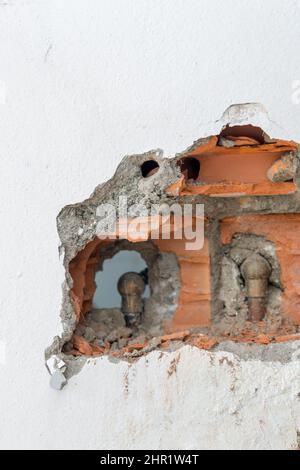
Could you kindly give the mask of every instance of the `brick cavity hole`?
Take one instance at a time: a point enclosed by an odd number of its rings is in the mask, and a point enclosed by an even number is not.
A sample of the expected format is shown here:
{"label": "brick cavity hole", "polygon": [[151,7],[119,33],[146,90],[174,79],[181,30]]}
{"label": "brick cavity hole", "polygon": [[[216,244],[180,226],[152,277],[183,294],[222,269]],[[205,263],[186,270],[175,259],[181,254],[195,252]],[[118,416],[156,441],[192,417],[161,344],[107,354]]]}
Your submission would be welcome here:
{"label": "brick cavity hole", "polygon": [[71,291],[72,302],[76,313],[76,324],[73,335],[63,346],[63,352],[72,355],[97,355],[108,351],[112,353],[122,349],[143,346],[152,338],[164,334],[164,322],[171,321],[176,310],[180,284],[179,268],[177,258],[174,253],[162,252],[152,241],[132,243],[126,240],[118,240],[112,242],[102,241],[89,243],[75,258],[70,264],[70,273],[73,280],[73,287]]}

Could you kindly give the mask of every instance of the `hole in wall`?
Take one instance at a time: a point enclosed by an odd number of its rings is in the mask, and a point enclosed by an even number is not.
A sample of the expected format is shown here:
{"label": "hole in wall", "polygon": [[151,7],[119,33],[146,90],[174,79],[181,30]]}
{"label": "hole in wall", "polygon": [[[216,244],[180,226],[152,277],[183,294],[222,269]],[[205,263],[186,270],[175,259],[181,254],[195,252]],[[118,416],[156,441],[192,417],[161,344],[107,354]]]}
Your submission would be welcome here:
{"label": "hole in wall", "polygon": [[80,310],[75,330],[72,338],[63,346],[63,352],[70,355],[98,355],[108,350],[113,352],[137,343],[144,344],[148,340],[163,333],[163,321],[172,319],[177,307],[177,299],[180,287],[179,267],[176,254],[160,251],[159,247],[151,241],[139,242],[134,243],[127,240],[119,240],[112,242],[103,242],[95,240],[89,244],[75,257],[70,268],[70,272],[73,279],[73,293],[76,297]]}
{"label": "hole in wall", "polygon": [[[131,272],[142,273],[142,276],[145,277],[147,268],[146,262],[142,258],[140,254],[136,251],[123,250],[118,253],[112,258],[104,261],[102,270],[97,271],[95,276],[96,290],[93,299],[93,308],[108,308],[121,307],[121,296],[117,288],[118,282],[122,275],[127,272]],[[146,282],[145,290],[143,294],[143,298],[150,297],[150,289],[148,284]]]}
{"label": "hole in wall", "polygon": [[219,134],[218,145],[224,146],[225,142],[231,141],[233,145],[237,146],[250,145],[261,145],[265,143],[265,134],[263,130],[259,127],[255,126],[248,124],[250,125],[235,126],[231,126],[227,125]]}
{"label": "hole in wall", "polygon": [[[298,240],[292,238],[299,224],[299,214],[294,214],[294,200],[287,197],[280,200],[281,220],[272,223],[271,234],[268,229],[269,223],[262,214],[269,206],[270,216],[279,209],[276,203],[266,206],[266,198],[260,203],[258,196],[291,194],[276,186],[273,193],[268,186],[262,193],[254,191],[256,185],[265,184],[269,167],[286,154],[298,157],[297,143],[269,139],[260,128],[253,126],[227,126],[220,134],[200,140],[180,157],[163,163],[161,184],[157,178],[140,188],[141,177],[149,177],[160,169],[156,159],[149,159],[150,153],[131,156],[124,160],[111,180],[98,186],[88,200],[63,208],[58,217],[58,227],[65,256],[66,278],[63,289],[63,336],[55,338],[45,357],[53,359],[56,368],[69,368],[70,356],[112,354],[114,358],[138,357],[156,348],[169,348],[169,342],[185,342],[209,349],[229,335],[236,340],[262,342],[261,332],[267,333],[270,342],[279,335],[297,333],[299,323],[298,294],[280,281],[281,265],[283,277],[298,280]],[[135,205],[140,202],[148,207],[160,201],[171,206],[174,202],[184,206],[184,196],[196,195],[200,197],[187,199],[193,204],[205,202],[205,243],[203,248],[196,251],[185,249],[186,239],[156,239],[150,232],[146,242],[134,242],[118,238],[100,239],[97,230],[99,219],[94,209],[101,204],[115,204],[124,193],[128,193],[130,207],[138,217]],[[118,280],[124,272],[141,272],[146,263],[151,295],[144,294],[143,286],[135,292],[131,285],[129,294],[138,294],[143,291],[143,308],[138,325],[131,328],[126,325],[126,311],[119,299]],[[96,291],[105,284],[98,280],[101,268],[107,276],[109,263],[115,263],[126,250],[137,251],[145,263],[138,267],[128,264],[116,274],[114,280],[107,278],[107,284],[99,299]],[[271,270],[257,278],[241,269],[242,262],[257,253],[268,261]],[[182,178],[178,178],[178,163],[186,180],[197,180],[201,169],[201,181],[195,184],[182,184]],[[282,165],[271,181],[283,181],[287,179],[287,170],[282,178]],[[273,240],[273,227],[277,229],[274,243],[258,234],[265,234]],[[247,219],[250,209],[258,215],[254,221]],[[132,176],[132,161],[137,169],[135,185]],[[261,161],[265,162],[259,170],[248,174]],[[201,199],[201,195],[211,195],[209,202]],[[222,186],[224,182],[230,187],[226,193]],[[241,193],[255,198],[241,199]],[[252,236],[239,236],[239,230]],[[233,243],[237,234],[240,242]],[[256,309],[250,310],[254,300]],[[294,174],[298,166],[289,171]],[[259,321],[252,317],[258,313]],[[222,253],[221,241],[226,252]],[[235,199],[224,198],[225,194]],[[144,235],[137,240],[146,240]],[[245,171],[245,160],[249,163]],[[167,190],[174,185],[173,192]]]}
{"label": "hole in wall", "polygon": [[180,169],[186,180],[197,180],[199,176],[200,170],[200,164],[199,160],[193,157],[187,157],[180,161]]}
{"label": "hole in wall", "polygon": [[156,173],[159,169],[159,164],[154,160],[146,160],[141,166],[141,172],[143,177],[146,178],[151,176]]}

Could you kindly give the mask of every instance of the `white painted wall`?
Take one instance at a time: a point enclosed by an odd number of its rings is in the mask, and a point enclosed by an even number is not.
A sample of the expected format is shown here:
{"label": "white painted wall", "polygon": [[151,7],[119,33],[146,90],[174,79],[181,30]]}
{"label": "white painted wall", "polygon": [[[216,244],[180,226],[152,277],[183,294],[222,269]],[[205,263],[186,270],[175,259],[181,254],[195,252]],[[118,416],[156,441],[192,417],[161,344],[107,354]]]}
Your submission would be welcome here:
{"label": "white painted wall", "polygon": [[[58,256],[55,218],[61,207],[87,197],[96,185],[110,176],[123,155],[160,147],[169,155],[181,150],[202,134],[227,106],[235,102],[256,101],[264,103],[273,119],[282,125],[282,136],[289,134],[300,142],[300,104],[294,104],[292,98],[293,88],[300,79],[300,2],[296,0],[200,0],[0,0],[0,124],[1,258],[0,323],[0,448],[7,448],[182,448],[289,448],[296,443],[296,431],[299,427],[299,364],[284,365],[241,362],[234,370],[225,364],[212,366],[207,352],[184,349],[176,374],[169,378],[167,372],[172,356],[159,360],[156,352],[129,369],[125,364],[113,365],[105,359],[97,361],[97,366],[88,366],[60,393],[49,388],[49,378],[43,363],[43,350],[60,329],[59,314],[63,269]],[[261,391],[257,397],[253,396],[254,377]],[[300,95],[294,94],[295,103]]]}

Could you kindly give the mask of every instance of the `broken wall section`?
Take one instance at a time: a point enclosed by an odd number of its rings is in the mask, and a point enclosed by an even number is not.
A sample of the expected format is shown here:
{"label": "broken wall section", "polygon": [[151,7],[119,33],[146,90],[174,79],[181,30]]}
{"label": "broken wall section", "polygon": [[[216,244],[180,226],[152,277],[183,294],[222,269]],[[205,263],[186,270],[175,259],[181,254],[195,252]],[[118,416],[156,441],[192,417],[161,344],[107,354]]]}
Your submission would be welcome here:
{"label": "broken wall section", "polygon": [[[239,122],[236,126],[226,125],[220,134],[198,140],[189,148],[172,159],[163,159],[161,150],[125,157],[111,180],[97,187],[90,198],[82,203],[65,207],[58,217],[58,227],[65,255],[66,278],[62,313],[64,332],[62,338],[57,338],[46,354],[47,358],[54,354],[70,362],[76,356],[109,354],[119,358],[138,357],[156,347],[168,349],[172,341],[192,344],[209,349],[229,337],[235,341],[272,342],[280,338],[295,339],[298,332],[299,318],[297,285],[299,281],[298,260],[294,264],[290,256],[297,254],[298,241],[292,237],[292,243],[287,236],[287,226],[296,233],[300,210],[299,185],[299,152],[297,143],[270,138],[261,128]],[[112,256],[123,245],[136,247],[144,243],[141,252],[148,264],[151,293],[144,306],[142,327],[147,330],[142,342],[140,332],[108,341],[106,337],[100,338],[101,344],[93,344],[94,339],[84,337],[85,332],[76,332],[88,318],[94,322],[92,301],[95,288],[94,276],[105,256]],[[148,232],[140,241],[120,236],[115,243],[99,239],[99,218],[97,211],[98,204],[111,204],[117,208],[120,198],[126,196],[131,218],[139,217],[139,204],[149,208],[155,203],[170,206],[176,202],[179,206],[205,204],[205,233],[204,246],[197,253],[183,249],[185,240],[150,240]],[[242,270],[246,252],[259,257],[269,266],[268,293],[265,318],[261,322],[249,321],[249,296],[245,289],[246,285]],[[112,318],[119,319],[119,328],[126,328],[119,309],[107,314],[110,331],[115,328]],[[275,237],[271,228],[275,220],[280,227]],[[122,217],[118,212],[118,222],[122,225]],[[117,343],[112,350],[111,345]]]}

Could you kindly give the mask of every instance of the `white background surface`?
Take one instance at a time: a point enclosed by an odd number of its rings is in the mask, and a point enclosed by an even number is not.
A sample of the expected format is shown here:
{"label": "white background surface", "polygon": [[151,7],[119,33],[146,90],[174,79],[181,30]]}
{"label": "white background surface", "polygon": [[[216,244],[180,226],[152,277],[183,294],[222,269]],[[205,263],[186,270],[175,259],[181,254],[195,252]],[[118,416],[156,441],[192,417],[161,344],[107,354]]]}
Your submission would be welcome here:
{"label": "white background surface", "polygon": [[[251,436],[246,440],[231,415],[231,396],[225,383],[232,375],[232,369],[225,369],[220,374],[203,358],[207,353],[195,351],[185,360],[172,380],[168,379],[168,356],[159,367],[155,353],[149,360],[149,374],[143,361],[138,364],[137,380],[131,376],[129,398],[125,397],[121,385],[126,378],[127,365],[113,365],[105,360],[87,368],[60,393],[50,389],[48,376],[43,364],[43,350],[60,330],[59,314],[63,271],[58,255],[58,241],[55,218],[61,207],[86,198],[97,184],[110,177],[123,155],[160,147],[169,155],[182,150],[203,134],[210,121],[217,119],[228,105],[239,102],[256,101],[263,103],[274,120],[282,126],[282,137],[288,134],[300,142],[300,106],[292,103],[293,82],[300,79],[300,2],[295,0],[97,0],[0,0],[0,125],[1,257],[0,340],[6,351],[0,359],[0,446],[32,448],[96,448],[152,446],[183,448],[237,447],[290,447],[295,441],[296,429],[294,409],[295,378],[289,366],[276,366],[276,378],[264,372],[264,365],[258,363],[251,372],[244,363],[233,400],[241,409],[242,430],[247,428]],[[259,410],[245,402],[245,389],[250,374],[260,381],[266,395],[260,395]],[[157,420],[153,421],[153,405],[158,409]],[[284,389],[278,392],[277,379]]]}

